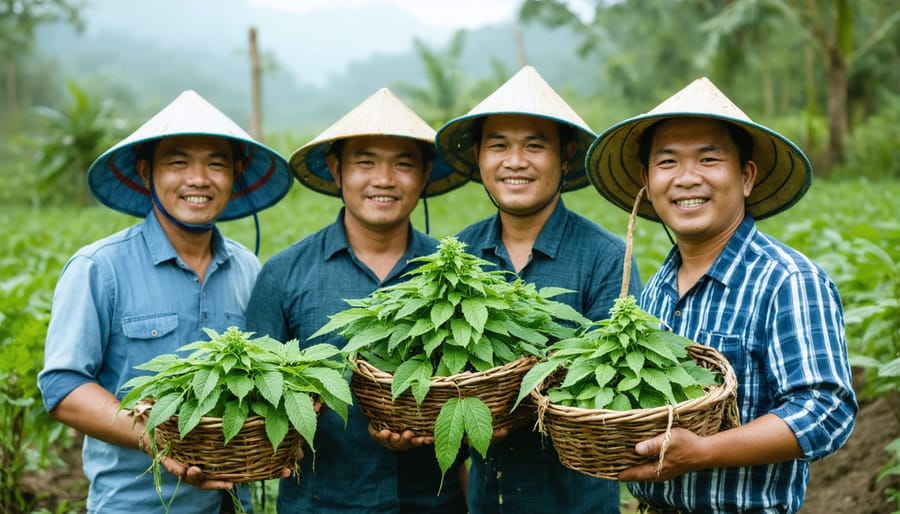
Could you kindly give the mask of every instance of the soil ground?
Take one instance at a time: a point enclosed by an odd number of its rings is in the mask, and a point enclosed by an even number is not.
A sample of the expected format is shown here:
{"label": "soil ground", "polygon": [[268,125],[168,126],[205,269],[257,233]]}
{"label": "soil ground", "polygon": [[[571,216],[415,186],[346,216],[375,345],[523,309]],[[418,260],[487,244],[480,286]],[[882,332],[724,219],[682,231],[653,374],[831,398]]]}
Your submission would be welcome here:
{"label": "soil ground", "polygon": [[[805,503],[800,512],[811,514],[886,514],[894,512],[899,506],[889,500],[886,489],[900,489],[900,476],[887,477],[879,481],[877,477],[889,460],[889,456],[884,450],[886,445],[900,436],[900,423],[883,397],[873,400],[862,400],[854,432],[844,447],[833,455],[811,465],[811,478]],[[82,505],[87,489],[87,483],[81,471],[80,454],[80,444],[76,444],[61,455],[66,465],[45,470],[40,473],[32,473],[27,476],[24,485],[26,491],[37,495],[41,498],[38,505],[52,512],[70,513],[83,511]],[[58,511],[60,504],[68,504]]]}

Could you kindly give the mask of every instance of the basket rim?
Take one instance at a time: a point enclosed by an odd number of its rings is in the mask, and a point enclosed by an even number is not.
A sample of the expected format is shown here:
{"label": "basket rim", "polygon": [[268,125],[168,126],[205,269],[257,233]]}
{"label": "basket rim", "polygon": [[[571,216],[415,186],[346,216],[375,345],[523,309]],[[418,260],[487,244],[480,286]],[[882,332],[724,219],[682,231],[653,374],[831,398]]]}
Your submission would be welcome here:
{"label": "basket rim", "polygon": [[600,409],[590,409],[560,405],[550,402],[549,397],[539,392],[545,387],[543,382],[530,392],[530,396],[539,408],[555,415],[574,418],[605,419],[619,421],[642,421],[662,419],[667,420],[670,415],[670,408],[674,411],[674,415],[677,419],[679,413],[705,409],[710,404],[726,401],[735,394],[737,389],[737,381],[733,368],[727,358],[714,348],[694,342],[685,348],[712,354],[716,359],[715,365],[722,371],[723,379],[722,384],[711,386],[703,396],[696,398],[682,401],[674,405],[667,405],[650,408],[643,408],[624,410]]}
{"label": "basket rim", "polygon": [[[534,356],[523,356],[509,363],[478,372],[466,371],[457,374],[446,376],[434,376],[430,378],[432,388],[450,387],[454,388],[474,382],[478,382],[515,371],[524,367],[529,367],[539,360]],[[364,359],[357,357],[353,362],[352,372],[355,374],[380,384],[390,386],[393,381],[394,375],[378,368]]]}

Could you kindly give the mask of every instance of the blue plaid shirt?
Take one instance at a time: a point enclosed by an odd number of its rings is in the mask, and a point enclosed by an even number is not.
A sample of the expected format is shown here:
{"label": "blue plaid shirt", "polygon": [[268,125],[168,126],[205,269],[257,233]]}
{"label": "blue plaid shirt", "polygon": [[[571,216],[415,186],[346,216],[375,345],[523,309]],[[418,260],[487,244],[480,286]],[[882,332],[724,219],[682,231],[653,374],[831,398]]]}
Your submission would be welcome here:
{"label": "blue plaid shirt", "polygon": [[[528,430],[518,430],[491,447],[485,460],[474,450],[470,451],[471,464],[468,488],[468,502],[472,513],[528,513],[607,514],[619,512],[619,483],[596,478],[574,471],[563,466],[549,441],[543,441],[538,433]],[[554,299],[569,305],[592,320],[606,319],[613,304],[621,290],[625,245],[621,239],[583,217],[566,209],[561,198],[533,246],[531,259],[517,274],[510,274],[511,281],[517,276],[539,288],[551,286],[567,288],[576,292],[560,295]],[[508,271],[515,271],[501,238],[501,226],[499,214],[472,225],[459,233],[458,238],[468,244],[467,251]],[[632,262],[632,272],[629,283],[632,294],[637,294],[641,284],[636,265]]]}
{"label": "blue plaid shirt", "polygon": [[[301,476],[281,479],[277,505],[279,513],[348,513],[369,512],[388,513],[411,512],[457,513],[465,510],[457,469],[448,470],[441,496],[437,496],[441,475],[432,447],[428,446],[401,452],[390,451],[378,444],[368,433],[366,419],[356,407],[350,406],[347,427],[337,414],[326,409],[320,416],[314,442],[316,452],[301,459]],[[340,348],[347,342],[337,333],[327,334],[310,341],[309,337],[328,321],[328,316],[349,308],[345,300],[366,297],[376,289],[407,280],[403,275],[416,267],[409,259],[434,253],[437,241],[410,228],[410,242],[406,252],[383,282],[352,253],[342,221],[344,213],[342,209],[336,222],[282,251],[267,261],[260,273],[247,310],[248,327],[259,335],[265,334],[282,341],[297,338],[302,347],[328,342]]]}
{"label": "blue plaid shirt", "polygon": [[802,504],[809,475],[809,462],[827,455],[841,447],[852,431],[857,404],[851,384],[841,303],[836,287],[822,269],[803,255],[758,231],[752,218],[747,216],[706,274],[680,299],[678,293],[677,274],[681,261],[677,248],[673,249],[656,274],[648,282],[641,296],[641,305],[681,335],[714,348],[726,356],[734,368],[739,386],[738,401],[742,424],[768,413],[776,414],[792,429],[804,453],[801,459],[763,466],[724,468],[691,473],[663,483],[630,483],[629,488],[635,497],[658,507],[667,506],[694,512],[756,512],[775,513],[796,512]]}
{"label": "blue plaid shirt", "polygon": [[[133,369],[160,354],[173,353],[182,345],[209,338],[201,328],[208,327],[222,333],[230,326],[244,327],[244,311],[260,266],[258,259],[247,249],[213,231],[213,258],[202,281],[178,256],[152,211],[143,222],[82,248],[67,262],[56,285],[45,347],[44,367],[37,378],[46,410],[51,410],[77,387],[93,381],[121,399],[120,386],[133,377],[150,372]],[[129,512],[151,513],[164,511],[151,474],[145,472],[151,465],[151,458],[139,450],[117,446],[86,435],[82,455],[84,471],[90,482],[87,503],[88,513]],[[162,496],[167,500],[177,491],[169,513],[174,514],[218,512],[223,496],[220,491],[201,491],[178,481],[178,477],[162,471]]]}

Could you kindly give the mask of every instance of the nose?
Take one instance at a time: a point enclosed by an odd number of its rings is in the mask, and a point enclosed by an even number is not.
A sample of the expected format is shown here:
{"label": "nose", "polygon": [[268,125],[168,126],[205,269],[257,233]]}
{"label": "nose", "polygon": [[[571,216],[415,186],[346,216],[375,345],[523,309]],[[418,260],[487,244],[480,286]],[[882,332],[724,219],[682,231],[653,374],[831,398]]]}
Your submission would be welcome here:
{"label": "nose", "polygon": [[510,169],[520,169],[526,166],[526,160],[524,157],[524,149],[516,145],[509,148],[504,160],[504,166]]}
{"label": "nose", "polygon": [[200,162],[191,162],[188,166],[186,173],[187,182],[192,185],[204,185],[209,183],[210,179],[210,171],[204,163]]}
{"label": "nose", "polygon": [[688,161],[680,164],[674,179],[675,185],[682,187],[690,187],[699,184],[701,180],[701,174],[699,170],[699,162],[693,161]]}
{"label": "nose", "polygon": [[381,162],[374,165],[372,176],[372,183],[378,186],[385,187],[393,186],[394,182],[394,170],[392,164],[387,162]]}

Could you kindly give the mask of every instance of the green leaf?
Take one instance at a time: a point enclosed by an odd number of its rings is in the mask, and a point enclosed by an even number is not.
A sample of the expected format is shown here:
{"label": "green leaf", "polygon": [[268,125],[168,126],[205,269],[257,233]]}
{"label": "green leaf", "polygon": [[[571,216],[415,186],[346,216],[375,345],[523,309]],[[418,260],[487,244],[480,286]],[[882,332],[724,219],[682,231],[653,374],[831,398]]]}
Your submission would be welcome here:
{"label": "green leaf", "polygon": [[395,399],[407,389],[410,387],[414,380],[421,380],[421,377],[431,377],[432,367],[430,362],[420,355],[412,358],[400,365],[394,375],[392,383],[392,398]]}
{"label": "green leaf", "polygon": [[308,394],[300,392],[290,391],[286,391],[284,397],[284,404],[285,410],[290,421],[293,426],[301,435],[311,448],[314,440],[315,433],[317,426],[317,417],[314,408],[314,403]]}
{"label": "green leaf", "polygon": [[226,376],[225,381],[227,389],[239,400],[243,400],[246,396],[253,388],[253,382],[247,375],[241,374],[232,374]]}
{"label": "green leaf", "polygon": [[485,458],[492,438],[493,428],[491,411],[483,401],[476,397],[467,397],[461,401],[464,412],[464,429],[468,439],[469,445]]}
{"label": "green leaf", "polygon": [[282,374],[276,371],[267,371],[257,375],[254,381],[255,386],[265,400],[270,404],[277,407],[280,401],[283,390],[284,380]]}
{"label": "green leaf", "polygon": [[231,401],[226,403],[224,415],[222,419],[223,432],[224,436],[224,441],[226,445],[233,437],[239,433],[244,424],[249,413],[249,408],[248,403],[236,401]]}
{"label": "green leaf", "polygon": [[287,415],[280,410],[274,409],[270,409],[267,416],[265,416],[265,427],[267,436],[272,446],[273,450],[277,450],[286,435],[289,428],[289,423]]}
{"label": "green leaf", "polygon": [[179,393],[170,393],[156,400],[151,410],[146,423],[146,431],[151,431],[161,423],[169,419],[180,408],[182,401],[182,395]]}
{"label": "green leaf", "polygon": [[463,319],[455,318],[451,320],[450,325],[453,341],[454,344],[459,346],[466,347],[472,338],[472,327]]}
{"label": "green leaf", "polygon": [[318,367],[311,367],[303,370],[302,375],[308,377],[313,378],[321,387],[316,389],[327,393],[345,403],[352,404],[352,394],[348,382],[341,373],[333,369]]}
{"label": "green leaf", "polygon": [[444,349],[442,357],[442,362],[446,365],[449,372],[452,375],[460,373],[467,366],[469,353],[463,348],[452,345],[447,345]]}
{"label": "green leaf", "polygon": [[596,367],[594,374],[595,376],[595,382],[600,386],[605,386],[609,384],[613,379],[616,375],[616,369],[609,365],[605,364],[601,364]]}
{"label": "green leaf", "polygon": [[462,300],[462,311],[465,319],[476,333],[480,335],[483,331],[488,317],[488,311],[482,299],[476,297],[474,298],[467,298]]}
{"label": "green leaf", "polygon": [[594,374],[596,367],[595,363],[590,360],[583,360],[575,363],[569,368],[564,381],[561,386],[564,388],[576,384],[584,378]]}
{"label": "green leaf", "polygon": [[446,301],[442,301],[436,303],[432,308],[430,314],[430,318],[435,327],[439,327],[453,316],[455,309],[451,303]]}
{"label": "green leaf", "polygon": [[644,367],[645,358],[643,354],[638,351],[630,351],[625,355],[625,359],[628,366],[635,374],[640,375],[642,370]]}
{"label": "green leaf", "polygon": [[212,369],[204,367],[197,370],[194,374],[192,382],[192,387],[194,391],[194,395],[198,398],[206,398],[219,384],[219,371],[213,367]]}
{"label": "green leaf", "polygon": [[450,398],[442,407],[435,423],[434,440],[435,452],[442,475],[441,484],[443,481],[443,477],[455,461],[462,443],[462,439],[465,429],[465,405],[457,398]]}
{"label": "green leaf", "polygon": [[519,394],[513,408],[517,407],[521,401],[531,393],[535,389],[563,363],[551,360],[537,363],[526,373],[521,382]]}

